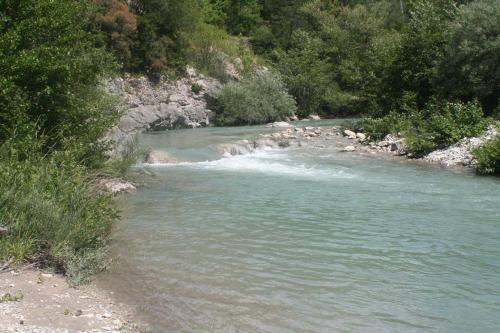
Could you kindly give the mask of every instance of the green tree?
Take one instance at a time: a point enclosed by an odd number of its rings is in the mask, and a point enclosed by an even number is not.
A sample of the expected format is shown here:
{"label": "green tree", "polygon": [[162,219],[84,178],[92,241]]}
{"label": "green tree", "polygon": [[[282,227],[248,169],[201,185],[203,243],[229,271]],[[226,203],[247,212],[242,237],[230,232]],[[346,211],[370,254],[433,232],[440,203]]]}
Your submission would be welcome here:
{"label": "green tree", "polygon": [[113,116],[112,112],[103,112],[103,96],[98,89],[101,76],[113,68],[112,58],[105,50],[96,47],[96,37],[86,30],[93,14],[92,7],[84,1],[61,0],[56,2],[49,0],[2,0],[0,4],[0,98],[0,143],[18,135],[22,129],[30,129],[38,133],[29,135],[46,138],[45,150],[75,149],[80,153],[75,158],[91,158],[100,146],[96,141],[108,127]]}
{"label": "green tree", "polygon": [[498,107],[500,96],[500,2],[493,0],[478,0],[460,8],[456,19],[450,24],[447,36],[446,56],[440,67],[436,85],[442,88],[443,96],[450,98],[457,98],[463,100],[479,99],[485,111],[490,114]]}

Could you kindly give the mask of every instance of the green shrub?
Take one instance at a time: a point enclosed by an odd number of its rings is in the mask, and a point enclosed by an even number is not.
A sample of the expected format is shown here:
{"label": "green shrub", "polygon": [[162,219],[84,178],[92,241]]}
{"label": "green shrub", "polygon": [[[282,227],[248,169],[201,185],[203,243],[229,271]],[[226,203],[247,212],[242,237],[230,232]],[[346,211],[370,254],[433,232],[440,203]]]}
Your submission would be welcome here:
{"label": "green shrub", "polygon": [[496,137],[496,138],[486,143],[477,149],[473,150],[473,154],[477,161],[478,162],[477,171],[482,174],[489,174],[500,175],[500,137]]}
{"label": "green shrub", "polygon": [[394,112],[390,112],[387,116],[380,118],[365,118],[360,122],[363,130],[366,133],[374,140],[380,140],[384,138],[387,134],[396,134],[404,131],[409,128],[409,123],[408,119],[404,116]]}
{"label": "green shrub", "polygon": [[216,117],[215,121],[217,125],[249,125],[266,123],[284,119],[285,117],[293,115],[297,109],[294,100],[287,92],[281,80],[276,75],[269,73],[263,73],[243,80],[239,82],[233,82],[229,83],[223,87],[218,96]]}
{"label": "green shrub", "polygon": [[481,107],[477,102],[463,103],[455,103],[449,102],[447,103],[431,104],[420,112],[411,114],[409,117],[410,125],[405,132],[409,149],[418,156],[424,155],[434,150],[444,148],[453,144],[465,137],[471,137],[480,135],[486,129],[488,122],[484,117]]}
{"label": "green shrub", "polygon": [[191,86],[191,91],[196,94],[199,94],[203,89],[204,88],[200,85],[196,83]]}
{"label": "green shrub", "polygon": [[401,114],[393,112],[384,117],[376,119],[371,118],[363,119],[362,124],[363,128],[370,137],[377,140],[382,139],[385,135],[401,133],[406,137],[406,143],[410,152],[417,156],[422,156],[434,150],[444,148],[457,142],[464,137],[470,137],[477,136],[483,132],[487,127],[488,121],[484,116],[480,105],[476,102],[464,103],[459,103],[448,102],[446,103],[429,103],[426,108],[419,110],[408,111],[409,113]]}

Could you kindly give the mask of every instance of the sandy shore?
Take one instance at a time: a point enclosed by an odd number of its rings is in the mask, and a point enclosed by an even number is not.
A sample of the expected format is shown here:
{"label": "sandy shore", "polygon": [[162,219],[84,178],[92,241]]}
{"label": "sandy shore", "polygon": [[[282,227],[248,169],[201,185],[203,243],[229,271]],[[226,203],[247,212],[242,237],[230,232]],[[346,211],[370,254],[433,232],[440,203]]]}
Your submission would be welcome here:
{"label": "sandy shore", "polygon": [[132,333],[147,332],[134,323],[135,314],[132,308],[122,303],[116,302],[113,297],[113,293],[99,288],[93,284],[75,287],[71,287],[64,277],[50,273],[37,270],[27,269],[28,270],[14,271],[0,274],[0,333],[9,332],[31,332],[35,333],[84,332],[128,332]]}

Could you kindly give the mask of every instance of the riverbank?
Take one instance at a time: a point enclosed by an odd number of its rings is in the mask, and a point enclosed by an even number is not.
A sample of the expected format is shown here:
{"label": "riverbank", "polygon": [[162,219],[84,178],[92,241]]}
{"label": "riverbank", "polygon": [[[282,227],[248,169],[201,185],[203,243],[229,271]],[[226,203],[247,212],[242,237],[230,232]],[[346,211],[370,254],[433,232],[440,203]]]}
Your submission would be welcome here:
{"label": "riverbank", "polygon": [[135,311],[132,307],[116,301],[113,297],[113,292],[104,290],[92,284],[74,287],[69,285],[66,279],[62,276],[40,270],[30,269],[24,269],[17,271],[12,271],[0,274],[0,333],[18,332],[29,333],[84,333],[117,332],[138,333],[143,333],[147,331],[135,324]]}

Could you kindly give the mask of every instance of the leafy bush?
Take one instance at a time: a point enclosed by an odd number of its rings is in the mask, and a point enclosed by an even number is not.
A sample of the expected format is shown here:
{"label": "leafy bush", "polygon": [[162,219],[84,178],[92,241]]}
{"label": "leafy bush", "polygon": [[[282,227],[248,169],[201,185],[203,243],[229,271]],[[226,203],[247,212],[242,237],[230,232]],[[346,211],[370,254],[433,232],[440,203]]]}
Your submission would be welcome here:
{"label": "leafy bush", "polygon": [[364,129],[373,139],[380,139],[389,134],[396,134],[400,132],[406,137],[406,142],[408,149],[416,156],[422,156],[434,150],[443,148],[455,143],[465,137],[479,136],[487,127],[488,121],[484,116],[481,107],[477,102],[463,103],[449,103],[430,103],[427,107],[422,110],[414,110],[408,113],[400,114],[393,112],[384,117],[376,119],[366,118],[362,123]]}
{"label": "leafy bush", "polygon": [[409,118],[410,126],[405,132],[408,148],[418,156],[426,154],[434,150],[444,148],[457,142],[464,137],[471,137],[480,135],[486,128],[488,123],[478,102],[465,103],[452,103],[448,102],[443,104],[431,104],[421,112],[412,114]]}
{"label": "leafy bush", "polygon": [[85,30],[90,20],[91,7],[84,2],[39,0],[14,1],[7,0],[0,2],[0,108],[0,143],[12,137],[19,128],[30,124],[46,135],[45,146],[46,150],[62,150],[71,149],[81,155],[76,158],[87,159],[100,154],[101,147],[96,143],[114,119],[112,112],[102,112],[110,106],[99,89],[99,82],[102,75],[107,74],[114,68],[111,56],[102,49],[96,46],[96,38]]}
{"label": "leafy bush", "polygon": [[296,110],[296,106],[294,100],[287,92],[282,82],[276,75],[269,73],[263,73],[244,79],[240,82],[231,82],[223,87],[218,96],[218,108],[215,121],[217,125],[249,125],[266,123],[284,119],[286,117],[294,114]]}
{"label": "leafy bush", "polygon": [[408,119],[404,116],[394,112],[390,112],[387,116],[380,118],[364,118],[361,122],[361,126],[366,133],[374,140],[380,140],[384,138],[387,134],[396,134],[404,131],[409,128],[409,123]]}
{"label": "leafy bush", "polygon": [[477,171],[482,174],[489,174],[500,175],[500,137],[496,137],[496,138],[486,143],[477,149],[473,150],[473,154],[477,161],[478,162]]}

